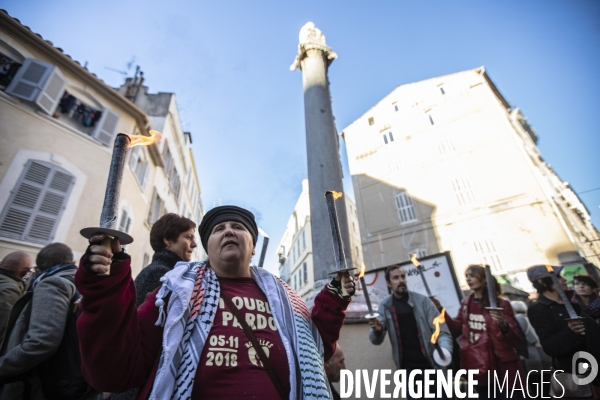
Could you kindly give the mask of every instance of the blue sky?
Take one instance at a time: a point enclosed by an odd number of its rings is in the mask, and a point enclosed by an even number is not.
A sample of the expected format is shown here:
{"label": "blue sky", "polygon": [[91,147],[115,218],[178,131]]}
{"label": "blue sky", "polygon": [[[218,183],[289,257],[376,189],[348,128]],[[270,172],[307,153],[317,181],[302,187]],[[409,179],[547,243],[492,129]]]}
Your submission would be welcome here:
{"label": "blue sky", "polygon": [[[301,190],[301,180],[307,176],[301,71],[289,72],[289,67],[296,56],[299,30],[307,21],[313,21],[339,56],[329,69],[336,126],[341,131],[399,85],[483,66],[509,103],[520,108],[538,134],[541,153],[563,180],[568,181],[584,201],[596,226],[600,227],[600,190],[588,191],[599,187],[600,156],[600,136],[596,118],[600,109],[600,73],[600,2],[595,0],[457,1],[238,1],[105,1],[101,2],[0,0],[0,7],[83,64],[111,86],[120,86],[124,76],[110,69],[127,70],[128,62],[141,66],[150,92],[176,92],[185,130],[191,131],[205,209],[221,204],[236,204],[255,210],[262,228],[271,236],[270,253],[265,262],[271,271],[276,269],[275,250]],[[343,145],[344,176],[349,177]],[[351,191],[351,181],[347,179],[347,189]]]}

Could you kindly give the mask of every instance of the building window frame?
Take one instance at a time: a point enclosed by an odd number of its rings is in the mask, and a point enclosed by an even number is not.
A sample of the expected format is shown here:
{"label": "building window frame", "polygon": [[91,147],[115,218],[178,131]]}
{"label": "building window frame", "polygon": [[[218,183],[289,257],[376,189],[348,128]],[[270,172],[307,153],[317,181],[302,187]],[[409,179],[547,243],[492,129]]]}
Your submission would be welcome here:
{"label": "building window frame", "polygon": [[412,198],[408,195],[407,191],[401,191],[395,194],[395,203],[397,211],[398,216],[402,225],[414,223],[418,222],[418,219],[415,206]]}
{"label": "building window frame", "polygon": [[12,190],[9,198],[0,215],[0,236],[33,243],[48,244],[53,240],[76,181],[75,176],[65,169],[49,162],[30,158],[25,165],[20,176]]}

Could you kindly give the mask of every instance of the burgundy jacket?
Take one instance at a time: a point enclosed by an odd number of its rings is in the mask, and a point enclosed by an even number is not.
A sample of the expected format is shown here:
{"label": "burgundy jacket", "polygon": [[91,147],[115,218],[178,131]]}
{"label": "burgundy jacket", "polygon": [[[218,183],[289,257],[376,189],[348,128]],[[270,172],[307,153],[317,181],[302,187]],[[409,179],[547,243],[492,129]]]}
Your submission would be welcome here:
{"label": "burgundy jacket", "polygon": [[[504,373],[504,371],[508,371],[509,382],[513,382],[518,371],[522,379],[524,375],[516,350],[519,346],[521,341],[515,316],[509,301],[498,297],[498,307],[503,308],[503,316],[508,324],[508,330],[505,334],[501,331],[500,327],[485,308],[480,309],[483,315],[486,323],[486,333],[491,339],[493,350],[497,364],[498,373]],[[468,313],[469,307],[475,295],[472,292],[462,303],[458,314],[454,319],[446,314],[446,322],[452,333],[457,334],[461,333],[467,340],[469,336]],[[480,382],[481,386],[485,383]]]}
{"label": "burgundy jacket", "polygon": [[[83,298],[81,303],[82,313],[79,318],[77,326],[79,335],[83,374],[90,385],[99,390],[107,392],[120,393],[132,388],[140,388],[137,399],[146,399],[150,394],[162,347],[163,327],[154,325],[159,315],[159,310],[155,305],[157,289],[152,293],[147,295],[146,300],[140,307],[136,309],[136,292],[134,283],[131,277],[130,260],[128,256],[125,260],[113,262],[109,276],[99,277],[88,271],[81,265],[75,276],[75,283]],[[326,361],[333,355],[349,302],[327,290],[327,286],[316,296],[311,317],[320,333],[324,346]]]}

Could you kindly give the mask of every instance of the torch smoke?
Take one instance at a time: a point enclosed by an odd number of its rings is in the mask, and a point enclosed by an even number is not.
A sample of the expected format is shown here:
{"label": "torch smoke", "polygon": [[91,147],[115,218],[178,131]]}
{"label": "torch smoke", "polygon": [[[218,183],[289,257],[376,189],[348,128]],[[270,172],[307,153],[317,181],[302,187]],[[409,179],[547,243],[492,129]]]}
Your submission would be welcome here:
{"label": "torch smoke", "polygon": [[100,220],[100,227],[104,228],[115,229],[118,212],[118,205],[119,201],[121,184],[127,151],[130,141],[129,136],[123,133],[119,133],[115,139],[112,157],[103,205]]}

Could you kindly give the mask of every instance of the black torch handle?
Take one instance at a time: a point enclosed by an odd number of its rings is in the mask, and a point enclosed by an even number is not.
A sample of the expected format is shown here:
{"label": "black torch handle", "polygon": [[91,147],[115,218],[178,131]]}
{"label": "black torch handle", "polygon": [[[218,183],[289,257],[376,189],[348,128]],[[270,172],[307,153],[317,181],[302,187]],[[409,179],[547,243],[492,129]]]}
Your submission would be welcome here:
{"label": "black torch handle", "polygon": [[263,236],[263,241],[260,258],[259,259],[258,267],[261,268],[263,267],[265,257],[267,248],[268,246],[269,238]]}
{"label": "black torch handle", "polygon": [[565,307],[571,319],[578,319],[579,317],[575,311],[571,303],[562,289],[559,282],[557,277],[553,271],[550,275],[550,276],[559,295],[564,304]]}
{"label": "black torch handle", "polygon": [[332,240],[334,252],[334,256],[337,270],[342,270],[346,268],[345,257],[343,245],[335,203],[335,200],[333,196],[333,192],[327,191],[325,194],[332,236]]}
{"label": "black torch handle", "polygon": [[428,297],[432,297],[432,295],[425,276],[423,266],[419,265],[417,268],[421,277],[428,296]]}
{"label": "black torch handle", "polygon": [[103,205],[100,220],[100,227],[114,229],[115,227],[117,218],[121,184],[126,158],[128,146],[130,142],[129,136],[120,132],[115,139],[111,162]]}
{"label": "black torch handle", "polygon": [[440,357],[442,360],[446,360],[446,357],[441,347],[437,341],[434,344],[436,350],[440,356]]}
{"label": "black torch handle", "polygon": [[485,272],[487,285],[490,308],[497,308],[496,293],[496,289],[495,284],[492,273],[491,274],[491,269],[489,265],[485,265]]}
{"label": "black torch handle", "polygon": [[372,306],[370,300],[369,294],[367,288],[364,278],[365,277],[360,277],[361,286],[362,286],[365,297],[365,300],[368,308],[369,314],[373,314]]}

